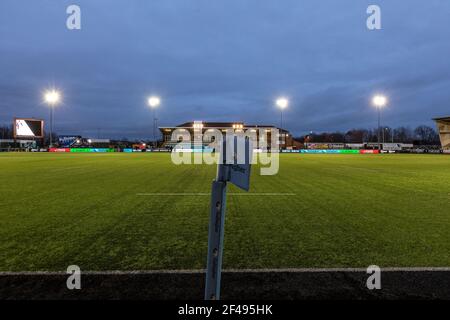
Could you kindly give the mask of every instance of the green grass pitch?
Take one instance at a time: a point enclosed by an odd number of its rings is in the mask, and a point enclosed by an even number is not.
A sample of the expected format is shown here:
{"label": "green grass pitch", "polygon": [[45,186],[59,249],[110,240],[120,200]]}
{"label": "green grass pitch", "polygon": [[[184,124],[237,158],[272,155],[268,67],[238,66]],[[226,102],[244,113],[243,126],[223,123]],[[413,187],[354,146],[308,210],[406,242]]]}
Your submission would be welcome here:
{"label": "green grass pitch", "polygon": [[[178,193],[208,193],[217,167],[205,165],[172,165],[169,154],[24,154],[2,153],[0,159],[0,271],[65,270],[68,265],[77,264],[84,270],[201,269],[205,267],[210,199],[208,195],[174,195]],[[317,155],[281,154],[279,175],[261,177],[256,166],[253,170],[250,193],[282,193],[278,195],[239,196],[240,191],[233,186],[229,187],[225,233],[224,268],[366,267],[373,264],[383,267],[450,266],[450,157],[439,155]],[[167,193],[160,196],[148,195],[152,193]]]}

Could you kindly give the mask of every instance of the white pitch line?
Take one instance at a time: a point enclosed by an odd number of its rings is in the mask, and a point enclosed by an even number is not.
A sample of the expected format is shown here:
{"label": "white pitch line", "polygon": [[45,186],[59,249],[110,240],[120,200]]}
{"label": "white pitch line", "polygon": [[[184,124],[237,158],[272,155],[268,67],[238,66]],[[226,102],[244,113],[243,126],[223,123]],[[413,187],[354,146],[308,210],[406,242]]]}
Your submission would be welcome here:
{"label": "white pitch line", "polygon": [[[140,196],[209,196],[212,194],[210,193],[138,193],[135,195]],[[227,195],[234,196],[294,196],[297,194],[293,193],[227,193]]]}
{"label": "white pitch line", "polygon": [[135,195],[140,196],[208,196],[211,194],[209,193],[138,193]]}
{"label": "white pitch line", "polygon": [[[256,272],[279,273],[309,273],[332,272],[366,272],[368,268],[282,268],[278,269],[227,269],[223,272],[235,273],[234,272],[238,273],[241,272],[245,273],[247,272],[252,273]],[[450,272],[450,267],[384,267],[380,267],[381,271],[388,272],[412,272],[441,271]]]}
{"label": "white pitch line", "polygon": [[[279,269],[226,269],[221,272],[226,273],[315,273],[348,272],[354,273],[361,272],[366,272],[367,268],[283,268]],[[176,270],[131,270],[127,271],[121,270],[91,271],[85,271],[81,270],[81,274],[90,275],[142,275],[165,274],[204,274],[207,270],[199,269],[180,269]],[[450,267],[387,267],[385,268],[381,268],[381,272],[450,272]],[[6,271],[4,272],[0,272],[0,276],[43,276],[66,275],[68,274],[63,271],[32,271],[10,272]]]}

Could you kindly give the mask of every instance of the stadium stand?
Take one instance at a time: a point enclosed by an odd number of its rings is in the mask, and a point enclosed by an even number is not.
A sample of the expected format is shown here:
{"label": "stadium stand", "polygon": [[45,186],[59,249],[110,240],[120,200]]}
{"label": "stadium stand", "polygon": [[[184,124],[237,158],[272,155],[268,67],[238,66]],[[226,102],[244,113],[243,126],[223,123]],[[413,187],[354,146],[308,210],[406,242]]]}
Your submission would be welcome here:
{"label": "stadium stand", "polygon": [[441,142],[442,148],[446,153],[450,153],[450,117],[440,117],[442,118],[438,118],[432,119],[435,121],[439,131],[440,140]]}
{"label": "stadium stand", "polygon": [[[263,128],[270,129],[272,128],[277,129],[282,133],[280,146],[284,149],[293,149],[298,148],[302,145],[295,141],[289,131],[282,129],[276,127],[272,125],[249,125],[242,122],[207,122],[198,121],[194,122],[187,122],[179,125],[175,127],[158,127],[163,137],[163,147],[173,147],[181,141],[172,139],[172,134],[174,130],[179,129],[185,129],[189,132],[191,136],[191,140],[193,141],[194,131],[194,125],[201,125],[196,129],[201,129],[203,133],[209,129],[215,129],[223,131],[229,129],[236,130],[234,131]],[[210,143],[208,142],[204,142],[204,146]]]}

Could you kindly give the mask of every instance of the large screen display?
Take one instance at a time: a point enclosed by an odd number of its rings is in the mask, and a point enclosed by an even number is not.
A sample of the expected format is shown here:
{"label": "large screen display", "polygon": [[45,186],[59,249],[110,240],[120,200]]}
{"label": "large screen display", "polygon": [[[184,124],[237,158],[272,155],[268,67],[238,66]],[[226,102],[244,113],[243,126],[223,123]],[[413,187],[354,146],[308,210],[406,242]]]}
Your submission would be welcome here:
{"label": "large screen display", "polygon": [[22,137],[31,138],[43,138],[43,120],[31,119],[15,119],[14,128],[14,136],[18,138]]}

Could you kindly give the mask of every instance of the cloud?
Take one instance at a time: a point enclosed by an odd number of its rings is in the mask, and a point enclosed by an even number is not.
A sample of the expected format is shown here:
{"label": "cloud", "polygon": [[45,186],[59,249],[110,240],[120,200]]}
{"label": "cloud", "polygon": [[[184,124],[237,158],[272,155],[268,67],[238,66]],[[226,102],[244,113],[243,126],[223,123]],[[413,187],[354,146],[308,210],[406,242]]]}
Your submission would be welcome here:
{"label": "cloud", "polygon": [[291,98],[291,107],[286,112],[284,126],[297,135],[312,130],[342,130],[363,126],[375,126],[375,114],[369,103],[370,96],[377,91],[384,91],[390,97],[390,106],[383,112],[385,121],[392,125],[411,125],[427,122],[433,116],[448,113],[450,66],[446,59],[450,50],[448,20],[450,4],[436,1],[409,1],[406,15],[404,3],[380,0],[383,22],[383,30],[370,32],[365,28],[367,1],[348,0],[345,5],[338,1],[225,1],[131,1],[79,0],[83,18],[81,31],[68,31],[65,27],[65,9],[71,1],[23,0],[1,0],[0,8],[0,122],[10,122],[14,116],[48,117],[48,110],[41,102],[41,93],[46,87],[55,86],[64,92],[64,103],[55,113],[55,125],[59,133],[96,135],[98,130],[112,137],[142,138],[151,136],[151,114],[146,105],[147,94],[159,94],[163,101],[157,115],[162,125],[173,125],[190,120],[245,121],[250,123],[279,124],[279,112],[272,103],[279,94]]}

